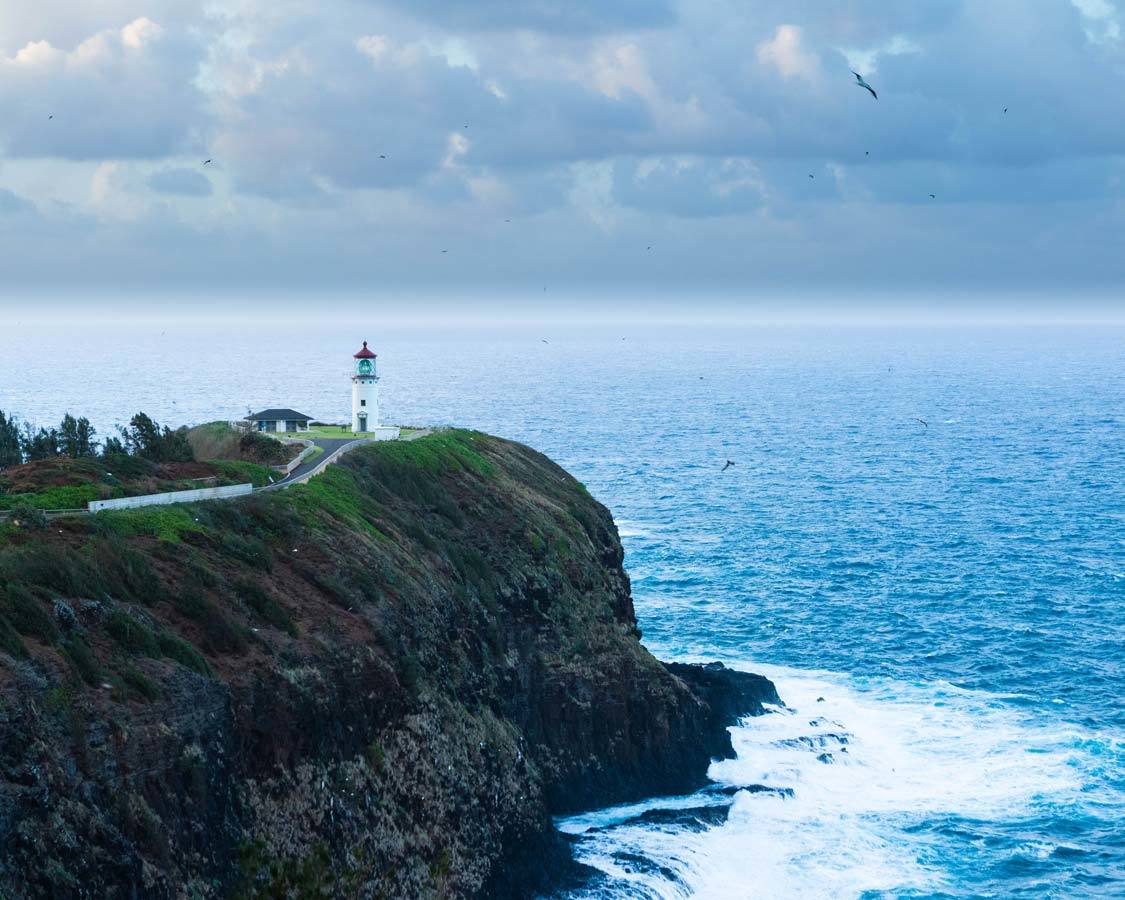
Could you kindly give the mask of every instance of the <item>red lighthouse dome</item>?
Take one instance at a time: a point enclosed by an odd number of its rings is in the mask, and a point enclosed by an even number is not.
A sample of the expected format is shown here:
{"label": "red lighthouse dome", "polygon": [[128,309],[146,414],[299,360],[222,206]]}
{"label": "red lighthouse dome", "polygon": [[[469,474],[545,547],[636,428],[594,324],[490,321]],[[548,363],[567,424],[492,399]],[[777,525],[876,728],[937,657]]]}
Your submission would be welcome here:
{"label": "red lighthouse dome", "polygon": [[369,350],[367,341],[363,341],[363,345],[361,350],[354,354],[354,358],[359,359],[372,359],[376,358],[376,354]]}

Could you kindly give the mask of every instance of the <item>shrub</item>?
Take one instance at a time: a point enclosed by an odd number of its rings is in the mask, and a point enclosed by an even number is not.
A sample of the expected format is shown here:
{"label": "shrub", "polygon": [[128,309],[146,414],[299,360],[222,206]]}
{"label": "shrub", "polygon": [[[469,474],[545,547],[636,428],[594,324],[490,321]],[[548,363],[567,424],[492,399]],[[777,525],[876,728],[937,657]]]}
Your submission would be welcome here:
{"label": "shrub", "polygon": [[100,683],[102,674],[100,665],[95,654],[89,645],[76,638],[72,638],[64,642],[60,647],[82,680],[89,685],[93,686]]}
{"label": "shrub", "polygon": [[0,614],[0,649],[14,657],[22,659],[28,656],[27,650],[18,632],[8,619],[6,615]]}
{"label": "shrub", "polygon": [[105,625],[107,631],[125,651],[132,655],[140,655],[158,658],[161,654],[154,634],[146,625],[124,609],[118,608],[109,613]]}
{"label": "shrub", "polygon": [[45,529],[48,524],[48,519],[43,510],[30,503],[21,495],[19,500],[13,502],[10,508],[10,517],[13,523],[19,527],[38,530]]}
{"label": "shrub", "polygon": [[211,673],[210,667],[202,656],[192,645],[177,636],[166,633],[162,633],[157,636],[158,645],[163,656],[176,662],[193,671],[208,677]]}
{"label": "shrub", "polygon": [[286,610],[279,604],[277,600],[256,583],[248,580],[241,580],[234,585],[237,596],[268,623],[296,637],[298,633],[297,627]]}
{"label": "shrub", "polygon": [[147,700],[154,700],[159,697],[160,691],[157,685],[136,667],[130,665],[124,667],[121,671],[121,676],[124,682],[137,693]]}
{"label": "shrub", "polygon": [[6,590],[2,612],[15,629],[22,635],[36,637],[50,644],[56,643],[59,635],[57,627],[52,617],[45,608],[43,603],[21,584],[9,584]]}

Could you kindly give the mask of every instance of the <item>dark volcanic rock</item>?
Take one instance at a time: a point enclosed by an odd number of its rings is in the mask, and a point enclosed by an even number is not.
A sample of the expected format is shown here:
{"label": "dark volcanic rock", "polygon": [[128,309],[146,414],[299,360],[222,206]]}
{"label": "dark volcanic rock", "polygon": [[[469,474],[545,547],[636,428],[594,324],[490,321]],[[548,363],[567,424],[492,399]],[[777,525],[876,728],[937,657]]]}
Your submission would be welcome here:
{"label": "dark volcanic rock", "polygon": [[767,680],[715,666],[663,665],[641,647],[621,547],[610,513],[559,467],[525,447],[470,432],[443,432],[415,442],[357,450],[308,486],[231,502],[104,514],[44,532],[0,533],[0,895],[6,898],[367,897],[515,898],[584,877],[550,818],[558,813],[699,787],[711,759],[732,754],[727,726],[779,699]]}

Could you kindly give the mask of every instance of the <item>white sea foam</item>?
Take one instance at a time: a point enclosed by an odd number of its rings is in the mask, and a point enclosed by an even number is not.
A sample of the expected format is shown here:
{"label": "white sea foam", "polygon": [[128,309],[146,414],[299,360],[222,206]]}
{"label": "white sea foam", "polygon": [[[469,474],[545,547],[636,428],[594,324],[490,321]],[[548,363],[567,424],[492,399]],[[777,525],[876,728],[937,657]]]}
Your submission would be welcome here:
{"label": "white sea foam", "polygon": [[[788,708],[732,729],[737,758],[712,764],[710,776],[722,786],[792,788],[793,796],[742,790],[735,795],[726,824],[700,832],[628,821],[649,808],[690,808],[715,795],[638,805],[567,820],[562,827],[572,833],[602,828],[579,846],[580,858],[610,875],[620,887],[618,895],[661,898],[855,898],[866,892],[938,891],[956,881],[930,830],[916,827],[952,816],[983,820],[1015,820],[1032,814],[1035,806],[1076,793],[1083,781],[1074,760],[1083,736],[1077,728],[1032,725],[999,697],[961,690],[951,685],[911,685],[754,665],[774,680]],[[1036,854],[1050,853],[1053,847],[1034,840]]]}

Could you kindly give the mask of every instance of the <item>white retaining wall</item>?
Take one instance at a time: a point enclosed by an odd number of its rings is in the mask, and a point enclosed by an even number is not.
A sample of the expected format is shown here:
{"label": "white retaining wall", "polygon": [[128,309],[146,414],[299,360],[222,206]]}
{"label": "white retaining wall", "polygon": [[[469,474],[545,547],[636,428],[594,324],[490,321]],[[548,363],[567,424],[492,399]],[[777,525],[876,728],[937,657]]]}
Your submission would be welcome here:
{"label": "white retaining wall", "polygon": [[173,504],[227,498],[250,494],[254,491],[252,483],[231,486],[181,491],[89,502],[87,507],[91,513],[106,510],[135,508],[148,506]]}
{"label": "white retaining wall", "polygon": [[[287,464],[270,467],[275,471],[282,472],[287,476],[298,467],[316,450],[316,446],[310,441],[302,441],[307,445],[301,453]],[[286,441],[283,443],[295,443],[297,442]]]}

